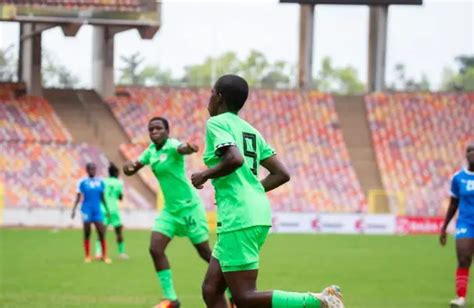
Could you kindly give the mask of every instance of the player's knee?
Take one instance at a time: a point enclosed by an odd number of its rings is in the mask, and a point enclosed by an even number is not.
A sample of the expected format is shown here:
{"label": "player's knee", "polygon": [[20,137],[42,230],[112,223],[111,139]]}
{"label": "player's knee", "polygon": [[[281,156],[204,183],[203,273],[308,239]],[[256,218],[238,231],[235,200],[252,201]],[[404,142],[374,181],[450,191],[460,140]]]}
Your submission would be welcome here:
{"label": "player's knee", "polygon": [[204,281],[204,283],[202,285],[202,296],[203,298],[206,303],[212,303],[218,295],[217,288],[216,286],[206,281]]}

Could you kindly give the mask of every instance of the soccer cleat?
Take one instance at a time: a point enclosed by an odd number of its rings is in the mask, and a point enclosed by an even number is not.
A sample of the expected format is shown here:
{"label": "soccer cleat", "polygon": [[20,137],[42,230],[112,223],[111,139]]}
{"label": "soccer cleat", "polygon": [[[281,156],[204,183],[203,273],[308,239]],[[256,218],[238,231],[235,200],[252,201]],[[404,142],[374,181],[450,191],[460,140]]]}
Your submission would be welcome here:
{"label": "soccer cleat", "polygon": [[118,258],[123,260],[127,260],[131,258],[125,253],[120,253],[122,254],[119,254]]}
{"label": "soccer cleat", "polygon": [[466,301],[464,297],[458,297],[450,301],[450,306],[453,307],[465,307],[466,305]]}
{"label": "soccer cleat", "polygon": [[91,263],[92,262],[92,258],[90,257],[85,257],[84,262],[85,263]]}
{"label": "soccer cleat", "polygon": [[320,293],[311,293],[309,294],[316,298],[321,302],[321,308],[344,308],[342,294],[339,287],[337,285],[333,285],[326,288]]}
{"label": "soccer cleat", "polygon": [[111,264],[112,262],[112,260],[111,259],[107,257],[103,257],[102,260],[103,262],[107,264]]}
{"label": "soccer cleat", "polygon": [[172,301],[168,299],[165,299],[161,301],[161,302],[154,306],[154,308],[178,308],[180,307],[180,303],[179,300]]}

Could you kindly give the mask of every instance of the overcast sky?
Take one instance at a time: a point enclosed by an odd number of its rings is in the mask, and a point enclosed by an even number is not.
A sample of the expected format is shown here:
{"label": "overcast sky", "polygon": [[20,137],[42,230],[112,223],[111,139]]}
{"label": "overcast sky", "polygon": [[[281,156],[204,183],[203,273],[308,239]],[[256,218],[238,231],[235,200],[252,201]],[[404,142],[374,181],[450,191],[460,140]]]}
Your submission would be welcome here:
{"label": "overcast sky", "polygon": [[[280,4],[275,0],[236,0],[193,1],[165,0],[162,9],[162,27],[153,40],[141,40],[137,32],[133,30],[117,34],[115,44],[116,65],[120,66],[119,55],[128,55],[140,51],[146,58],[146,62],[170,69],[178,76],[182,74],[184,65],[202,62],[208,55],[217,55],[227,51],[236,51],[242,58],[252,49],[260,50],[271,60],[283,60],[297,64],[298,28],[299,10],[296,4]],[[393,80],[393,68],[396,63],[406,63],[408,76],[419,78],[424,72],[435,87],[439,84],[443,67],[455,67],[454,58],[459,54],[474,54],[474,0],[424,0],[424,6],[391,6],[389,12],[387,59],[387,81]],[[330,56],[336,66],[350,65],[355,67],[361,79],[366,82],[368,18],[368,8],[359,6],[333,6],[321,5],[316,8],[314,48],[314,71],[318,70],[322,57]],[[59,61],[81,78],[81,85],[89,87],[91,83],[91,54],[92,26],[83,26],[75,38],[65,38],[59,28],[49,30],[43,33],[43,47],[53,51]],[[13,44],[18,47],[18,23],[0,23],[0,49]]]}

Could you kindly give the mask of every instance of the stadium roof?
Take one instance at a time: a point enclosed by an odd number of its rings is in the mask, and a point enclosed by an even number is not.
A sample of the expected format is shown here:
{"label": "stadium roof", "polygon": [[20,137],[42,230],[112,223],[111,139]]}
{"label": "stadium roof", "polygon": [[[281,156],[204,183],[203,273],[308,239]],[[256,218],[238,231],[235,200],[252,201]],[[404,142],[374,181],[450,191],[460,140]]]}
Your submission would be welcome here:
{"label": "stadium roof", "polygon": [[46,1],[42,0],[16,1],[0,0],[0,20],[5,21],[62,24],[66,23],[100,25],[109,25],[137,27],[144,26],[159,27],[161,22],[160,18],[161,14],[161,4],[154,0],[88,0],[84,1],[78,0],[66,0]]}

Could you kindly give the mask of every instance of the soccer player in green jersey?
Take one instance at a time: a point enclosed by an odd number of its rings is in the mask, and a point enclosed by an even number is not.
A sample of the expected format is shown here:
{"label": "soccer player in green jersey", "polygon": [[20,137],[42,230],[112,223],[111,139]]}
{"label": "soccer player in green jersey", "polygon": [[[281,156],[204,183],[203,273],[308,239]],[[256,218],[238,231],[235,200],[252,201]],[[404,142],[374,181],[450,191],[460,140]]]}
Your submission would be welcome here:
{"label": "soccer player in green jersey", "polygon": [[129,161],[124,164],[124,174],[133,175],[145,165],[149,165],[158,181],[164,196],[165,202],[164,209],[157,217],[152,230],[150,246],[150,251],[158,278],[164,294],[164,300],[155,307],[179,307],[180,305],[174,288],[171,269],[165,253],[165,249],[174,236],[185,236],[189,238],[199,254],[208,263],[210,259],[211,253],[208,242],[208,224],[204,206],[196,191],[186,177],[184,155],[192,154],[198,151],[198,146],[187,143],[182,143],[175,139],[169,137],[169,123],[165,118],[155,117],[148,122],[148,129],[151,143],[148,147],[135,162]]}
{"label": "soccer player in green jersey", "polygon": [[[123,181],[119,179],[119,169],[111,162],[108,169],[109,177],[104,180],[105,186],[104,196],[110,211],[110,216],[104,216],[104,224],[106,227],[110,225],[114,228],[118,247],[119,257],[120,258],[125,260],[130,258],[125,251],[125,244],[123,234],[123,227],[119,210],[119,203],[123,198]],[[102,255],[100,242],[97,240],[95,249],[97,258]],[[105,208],[101,203],[102,211],[105,214]]]}
{"label": "soccer player in green jersey", "polygon": [[[211,179],[214,187],[217,206],[217,240],[203,285],[203,296],[207,307],[226,307],[223,300],[225,287],[229,287],[237,307],[282,307],[325,307],[338,308],[343,307],[341,292],[337,286],[331,286],[318,293],[303,293],[279,291],[257,292],[256,286],[259,264],[259,253],[271,226],[271,214],[270,205],[266,193],[278,187],[288,181],[290,177],[286,169],[258,131],[237,115],[248,97],[248,83],[237,75],[226,75],[219,78],[213,88],[208,107],[211,118],[206,123],[206,148],[203,159],[209,169],[192,175],[191,179],[194,186],[200,189],[207,180]],[[259,181],[258,174],[259,164],[270,172],[263,180]]]}

